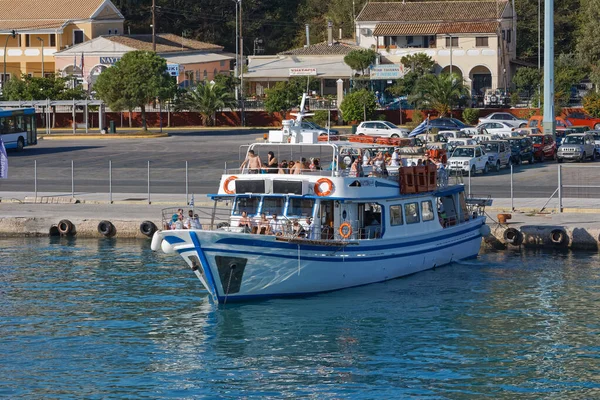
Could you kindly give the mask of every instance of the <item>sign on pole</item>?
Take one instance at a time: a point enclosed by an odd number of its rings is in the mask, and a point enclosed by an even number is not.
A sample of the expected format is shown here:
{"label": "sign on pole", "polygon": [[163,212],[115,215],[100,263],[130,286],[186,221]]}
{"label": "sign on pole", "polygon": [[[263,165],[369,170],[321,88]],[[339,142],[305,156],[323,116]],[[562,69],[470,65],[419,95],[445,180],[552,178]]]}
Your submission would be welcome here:
{"label": "sign on pole", "polygon": [[317,69],[315,68],[290,68],[289,71],[289,76],[316,76],[317,74]]}

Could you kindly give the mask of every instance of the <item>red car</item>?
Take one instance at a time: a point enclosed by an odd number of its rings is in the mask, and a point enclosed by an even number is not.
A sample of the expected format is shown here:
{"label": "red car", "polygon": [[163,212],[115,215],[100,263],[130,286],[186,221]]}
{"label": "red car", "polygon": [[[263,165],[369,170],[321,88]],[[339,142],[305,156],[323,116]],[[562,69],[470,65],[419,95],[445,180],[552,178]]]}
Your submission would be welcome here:
{"label": "red car", "polygon": [[575,126],[586,126],[590,129],[600,129],[600,118],[595,118],[582,112],[574,112],[567,115],[565,119],[572,123]]}
{"label": "red car", "polygon": [[557,146],[555,141],[551,135],[537,134],[529,135],[533,143],[533,151],[535,159],[541,162],[547,159],[556,159],[557,150]]}

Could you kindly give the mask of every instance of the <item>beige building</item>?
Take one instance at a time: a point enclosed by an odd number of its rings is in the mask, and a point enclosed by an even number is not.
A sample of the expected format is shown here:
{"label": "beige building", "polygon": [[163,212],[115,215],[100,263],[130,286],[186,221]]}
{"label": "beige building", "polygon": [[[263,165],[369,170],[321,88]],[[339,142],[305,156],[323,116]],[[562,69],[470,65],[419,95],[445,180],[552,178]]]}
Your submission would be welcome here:
{"label": "beige building", "polygon": [[56,71],[54,53],[103,35],[122,34],[123,30],[124,17],[110,0],[17,0],[15,1],[0,1],[0,53],[2,64],[0,75],[0,82],[22,74],[40,76]]}
{"label": "beige building", "polygon": [[496,1],[439,1],[417,2],[371,2],[366,4],[356,19],[356,35],[358,43],[361,47],[374,49],[381,55],[382,63],[400,64],[401,57],[409,54],[424,53],[430,56],[439,66],[436,72],[449,71],[459,74],[471,88],[473,95],[482,94],[486,88],[509,88],[515,67],[516,53],[516,15],[512,4],[505,0]]}

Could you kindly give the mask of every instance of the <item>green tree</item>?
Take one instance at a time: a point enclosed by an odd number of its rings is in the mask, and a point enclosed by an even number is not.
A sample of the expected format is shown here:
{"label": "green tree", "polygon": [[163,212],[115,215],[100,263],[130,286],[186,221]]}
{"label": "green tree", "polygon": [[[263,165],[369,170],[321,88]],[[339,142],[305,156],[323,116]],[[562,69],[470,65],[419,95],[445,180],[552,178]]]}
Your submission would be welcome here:
{"label": "green tree", "polygon": [[377,53],[371,49],[366,49],[362,50],[354,50],[349,52],[344,58],[344,62],[354,70],[357,71],[361,71],[361,75],[364,75],[365,71],[368,67],[374,63],[377,57]]}
{"label": "green tree", "polygon": [[222,87],[230,93],[235,94],[235,89],[240,83],[240,79],[235,77],[231,74],[221,74],[214,75],[214,82]]}
{"label": "green tree", "polygon": [[554,74],[555,81],[555,85],[554,89],[555,93],[555,102],[557,107],[563,107],[568,106],[572,86],[577,84],[588,74],[587,66],[585,62],[573,54],[560,54],[555,60],[555,70]]}
{"label": "green tree", "polygon": [[178,109],[184,109],[197,112],[202,115],[204,125],[210,126],[214,125],[216,118],[216,113],[225,108],[236,108],[236,103],[235,99],[225,86],[215,83],[200,84],[190,90],[181,97],[177,106]]}
{"label": "green tree", "polygon": [[409,96],[413,93],[418,81],[421,76],[417,72],[409,71],[401,78],[397,80],[394,85],[387,88],[386,91],[391,94],[397,96]]}
{"label": "green tree", "polygon": [[125,54],[116,64],[99,75],[94,87],[100,99],[106,102],[111,109],[119,111],[126,109],[130,110],[134,107],[140,107],[141,111],[143,129],[147,130],[146,115],[146,105],[152,103],[158,98],[167,98],[176,92],[176,80],[167,73],[166,61],[155,53],[147,51],[134,51]]}
{"label": "green tree", "polygon": [[431,73],[435,65],[435,63],[432,58],[432,57],[424,53],[416,53],[401,57],[401,62],[405,68],[410,68],[410,71],[416,73],[419,77],[427,73]]}
{"label": "green tree", "polygon": [[43,100],[47,99],[58,100],[82,99],[86,97],[86,93],[80,85],[73,86],[68,84],[72,81],[72,77],[61,77],[54,75],[47,77],[34,77],[22,75],[20,79],[9,80],[5,86],[4,95],[5,99],[13,101],[20,100]]}
{"label": "green tree", "polygon": [[600,118],[600,93],[594,91],[590,91],[584,96],[583,101],[583,107],[586,112],[590,115],[596,118]]}
{"label": "green tree", "polygon": [[461,97],[469,95],[469,90],[466,86],[461,78],[456,74],[442,74],[438,75],[425,75],[419,80],[413,96],[413,100],[421,109],[425,108],[429,108],[438,112],[440,116],[444,116],[450,113],[452,105],[457,105]]}
{"label": "green tree", "polygon": [[319,85],[317,81],[309,78],[299,77],[295,77],[286,82],[277,82],[273,88],[265,90],[267,97],[265,101],[265,108],[267,112],[271,113],[280,112],[284,119],[287,112],[300,105],[303,93],[305,93],[307,89],[307,84],[309,90],[317,90]]}
{"label": "green tree", "polygon": [[591,63],[597,63],[600,58],[600,47],[598,44],[597,40],[600,36],[600,24],[597,22],[600,21],[600,0],[581,0],[580,25],[577,37],[576,51],[581,58]]}
{"label": "green tree", "polygon": [[536,68],[522,67],[517,70],[513,78],[513,82],[518,92],[526,92],[528,97],[531,98],[532,95],[537,92],[541,84],[542,72]]}
{"label": "green tree", "polygon": [[363,121],[372,118],[377,108],[376,96],[371,92],[365,89],[360,89],[362,90],[355,91],[345,96],[339,109],[342,111],[342,116],[345,121]]}
{"label": "green tree", "polygon": [[479,109],[473,108],[465,108],[463,111],[462,116],[463,120],[467,123],[473,125],[478,121],[479,115]]}

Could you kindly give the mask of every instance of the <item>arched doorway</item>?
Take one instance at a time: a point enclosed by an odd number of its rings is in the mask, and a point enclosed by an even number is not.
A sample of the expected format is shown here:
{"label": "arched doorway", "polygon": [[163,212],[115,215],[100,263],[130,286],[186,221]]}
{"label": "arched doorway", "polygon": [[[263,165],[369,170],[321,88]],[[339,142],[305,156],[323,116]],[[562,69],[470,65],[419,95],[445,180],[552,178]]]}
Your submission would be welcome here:
{"label": "arched doorway", "polygon": [[480,65],[470,69],[469,76],[471,80],[472,84],[471,91],[472,89],[472,95],[477,96],[484,96],[486,88],[492,88],[492,75],[490,70],[487,66]]}
{"label": "arched doorway", "polygon": [[[455,65],[452,65],[452,72],[453,74],[458,76],[462,79],[464,80],[463,75],[463,73],[461,69]],[[442,69],[440,73],[445,74],[449,74],[450,72],[450,66],[448,65],[443,68]]]}

